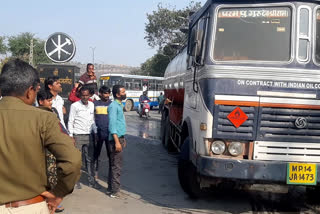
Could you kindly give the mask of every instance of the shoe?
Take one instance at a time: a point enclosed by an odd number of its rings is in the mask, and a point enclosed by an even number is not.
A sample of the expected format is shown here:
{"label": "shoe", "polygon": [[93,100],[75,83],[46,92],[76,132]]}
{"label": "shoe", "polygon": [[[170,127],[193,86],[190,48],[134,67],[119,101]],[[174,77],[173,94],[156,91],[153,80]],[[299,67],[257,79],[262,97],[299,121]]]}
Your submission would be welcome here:
{"label": "shoe", "polygon": [[55,213],[59,213],[64,211],[64,207],[63,209],[62,205],[60,205],[56,208]]}
{"label": "shoe", "polygon": [[117,193],[111,193],[108,195],[112,198],[120,199],[119,198],[121,197],[120,192],[115,192]]}
{"label": "shoe", "polygon": [[95,184],[89,184],[89,187],[92,188],[97,189],[101,189],[101,185],[97,182],[93,183]]}
{"label": "shoe", "polygon": [[106,192],[107,195],[109,195],[113,192],[112,191],[111,189],[107,189]]}
{"label": "shoe", "polygon": [[82,185],[80,183],[76,183],[76,184],[75,188],[78,189],[82,189]]}

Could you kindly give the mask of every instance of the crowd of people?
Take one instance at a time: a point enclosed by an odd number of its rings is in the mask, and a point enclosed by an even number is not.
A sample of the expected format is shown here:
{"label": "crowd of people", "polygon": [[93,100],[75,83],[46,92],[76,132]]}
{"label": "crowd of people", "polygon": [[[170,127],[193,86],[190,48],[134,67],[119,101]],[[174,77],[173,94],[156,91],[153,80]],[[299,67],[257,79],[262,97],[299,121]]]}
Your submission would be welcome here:
{"label": "crowd of people", "polygon": [[12,59],[3,66],[0,76],[0,90],[3,97],[0,102],[0,161],[7,164],[0,168],[0,180],[4,184],[0,191],[0,213],[10,213],[14,210],[24,213],[51,213],[64,211],[61,205],[62,198],[72,192],[74,188],[83,188],[79,181],[81,170],[87,172],[89,186],[97,189],[102,188],[97,181],[99,165],[99,157],[104,143],[105,145],[109,161],[109,169],[107,194],[114,199],[120,197],[120,180],[122,164],[123,150],[126,146],[125,134],[126,130],[122,101],[126,99],[126,91],[124,86],[116,85],[112,87],[113,103],[109,98],[112,90],[104,85],[99,90],[99,97],[95,93],[97,86],[93,64],[88,64],[86,73],[81,76],[79,82],[71,92],[69,98],[72,102],[67,123],[65,123],[66,108],[64,106],[64,101],[59,94],[62,90],[58,77],[48,77],[45,81],[44,88],[40,88],[40,81],[38,72],[30,65],[18,59]]}

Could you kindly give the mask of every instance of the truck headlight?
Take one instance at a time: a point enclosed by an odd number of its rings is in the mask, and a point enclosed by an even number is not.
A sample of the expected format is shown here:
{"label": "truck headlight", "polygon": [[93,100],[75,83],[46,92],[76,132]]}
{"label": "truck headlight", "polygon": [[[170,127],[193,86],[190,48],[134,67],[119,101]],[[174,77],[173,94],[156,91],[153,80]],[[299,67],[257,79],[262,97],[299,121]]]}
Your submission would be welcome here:
{"label": "truck headlight", "polygon": [[228,149],[229,153],[233,156],[238,156],[242,154],[243,152],[243,144],[239,142],[233,142],[229,144]]}
{"label": "truck headlight", "polygon": [[220,154],[224,153],[226,147],[224,142],[222,141],[214,141],[211,146],[211,149],[213,153],[217,155],[222,155]]}

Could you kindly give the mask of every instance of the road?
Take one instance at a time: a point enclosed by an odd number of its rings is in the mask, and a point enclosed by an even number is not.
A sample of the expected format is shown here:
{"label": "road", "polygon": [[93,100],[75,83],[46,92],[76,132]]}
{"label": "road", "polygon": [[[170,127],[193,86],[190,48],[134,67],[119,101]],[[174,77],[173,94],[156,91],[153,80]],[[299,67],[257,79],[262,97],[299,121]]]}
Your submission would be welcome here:
{"label": "road", "polygon": [[69,214],[139,214],[144,213],[149,214],[176,214],[180,213],[191,214],[216,213],[214,214],[237,213],[320,213],[320,208],[316,205],[312,205],[305,203],[306,199],[303,197],[304,189],[298,188],[293,188],[289,193],[276,186],[257,186],[253,189],[247,190],[233,189],[225,188],[221,190],[213,192],[204,198],[196,200],[192,200],[181,190],[177,177],[177,155],[167,153],[161,144],[160,137],[160,115],[155,111],[151,111],[151,117],[147,120],[138,116],[134,111],[126,113],[127,131],[127,146],[124,152],[124,166],[121,179],[122,185],[121,191],[124,196],[120,199],[115,199],[111,198],[105,194],[107,185],[106,183],[108,172],[107,156],[104,147],[101,156],[101,161],[98,181],[104,187],[98,190],[87,187],[87,180],[85,174],[81,178],[81,182],[84,184],[82,189],[73,191],[73,194],[65,198],[63,205],[65,209],[64,213]]}

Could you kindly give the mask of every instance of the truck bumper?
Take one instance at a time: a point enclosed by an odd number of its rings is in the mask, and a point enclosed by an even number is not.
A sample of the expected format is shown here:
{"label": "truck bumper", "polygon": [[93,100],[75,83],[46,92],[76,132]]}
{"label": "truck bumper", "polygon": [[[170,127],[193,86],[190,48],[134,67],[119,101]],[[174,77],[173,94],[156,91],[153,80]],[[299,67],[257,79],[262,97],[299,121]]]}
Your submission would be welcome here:
{"label": "truck bumper", "polygon": [[[198,171],[201,175],[209,177],[222,178],[229,179],[242,180],[249,183],[281,183],[285,184],[287,179],[287,162],[267,161],[244,160],[224,159],[219,159],[210,157],[202,156],[198,156],[197,161],[197,167]],[[317,173],[317,182],[319,186],[320,180],[320,173]],[[320,168],[320,164],[317,164],[317,171],[319,172]]]}

